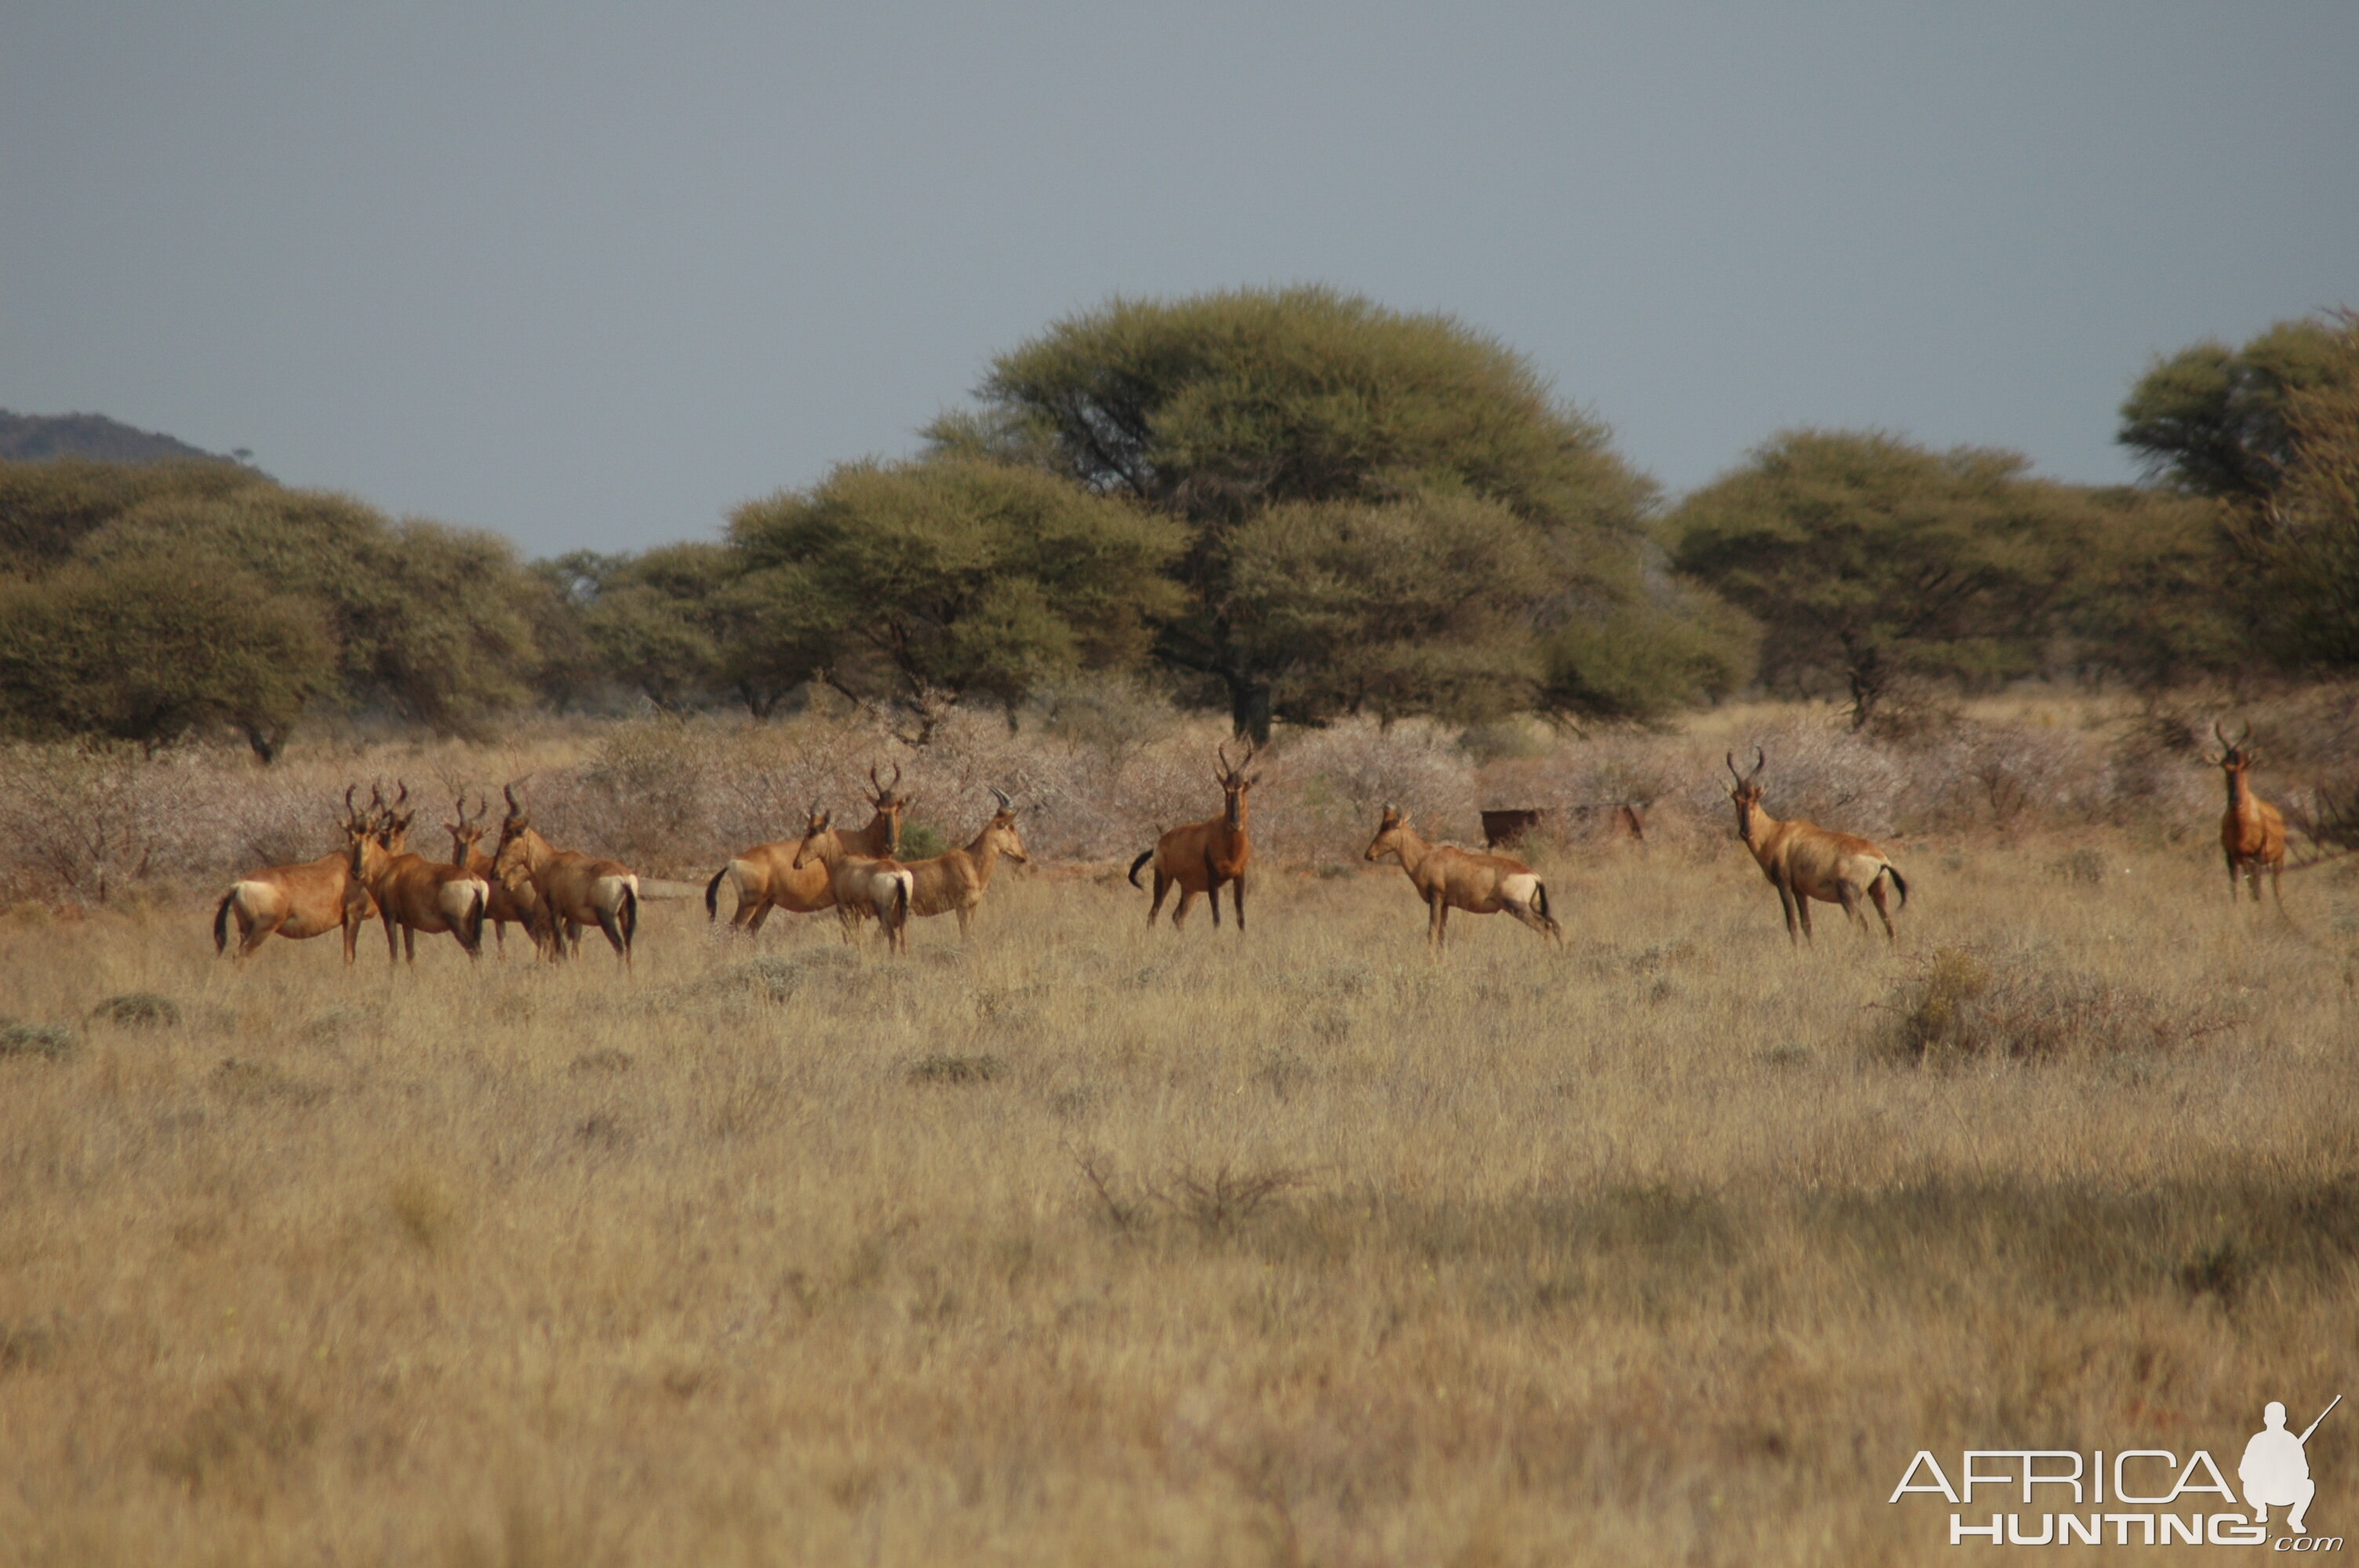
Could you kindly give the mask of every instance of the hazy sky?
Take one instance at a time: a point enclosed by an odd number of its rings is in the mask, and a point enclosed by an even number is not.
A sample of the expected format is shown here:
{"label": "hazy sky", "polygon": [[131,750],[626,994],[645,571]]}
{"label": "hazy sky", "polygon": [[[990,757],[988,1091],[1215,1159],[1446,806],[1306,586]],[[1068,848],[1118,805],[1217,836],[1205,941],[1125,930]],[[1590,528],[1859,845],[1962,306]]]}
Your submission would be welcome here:
{"label": "hazy sky", "polygon": [[283,481],[346,489],[386,509],[503,530],[533,554],[711,535],[736,501],[817,480],[836,460],[912,449],[915,427],[968,394],[992,353],[1104,297],[1319,279],[1403,308],[1448,310],[1523,351],[1672,491],[1703,481],[1783,426],[1882,426],[1931,443],[2017,447],[2054,477],[2115,481],[2133,471],[2111,439],[2119,399],[2153,352],[2359,297],[2359,5],[2318,4],[1628,5],[850,5],[209,3],[0,0],[0,408],[97,412],[220,450],[244,447]]}

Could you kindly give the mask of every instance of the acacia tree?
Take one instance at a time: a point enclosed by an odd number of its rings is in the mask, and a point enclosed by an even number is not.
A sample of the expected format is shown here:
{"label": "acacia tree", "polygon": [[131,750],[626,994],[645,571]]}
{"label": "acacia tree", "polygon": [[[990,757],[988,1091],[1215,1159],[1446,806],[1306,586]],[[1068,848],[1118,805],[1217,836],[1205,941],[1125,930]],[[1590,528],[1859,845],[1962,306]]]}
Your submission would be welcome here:
{"label": "acacia tree", "polygon": [[[1273,710],[1312,720],[1386,689],[1388,703],[1447,710],[1495,706],[1495,678],[1519,702],[1539,695],[1538,640],[1552,622],[1636,599],[1652,486],[1612,452],[1603,425],[1556,401],[1528,362],[1447,316],[1401,314],[1322,287],[1225,291],[1171,301],[1116,300],[1065,319],[994,362],[973,412],[945,416],[929,430],[938,450],[1043,468],[1183,523],[1188,543],[1174,573],[1187,598],[1157,641],[1158,656],[1220,689],[1240,733],[1265,736]],[[1372,558],[1378,538],[1420,570],[1392,570]],[[1416,658],[1390,628],[1422,626]],[[1468,550],[1469,528],[1491,537]]]}
{"label": "acacia tree", "polygon": [[1806,685],[1831,675],[1848,689],[1855,726],[1868,723],[1902,677],[1912,675],[1985,681],[2031,668],[2043,613],[2056,599],[2083,519],[2084,499],[2071,488],[2028,479],[2027,460],[2014,453],[1967,448],[1937,454],[1882,433],[1799,431],[1784,434],[1757,449],[1744,466],[1687,498],[1669,521],[1678,567],[1758,618],[1765,629],[1764,674]]}
{"label": "acacia tree", "polygon": [[1178,609],[1179,594],[1162,572],[1183,541],[1169,521],[1083,490],[1049,473],[989,462],[948,459],[911,463],[843,465],[815,488],[745,504],[734,513],[729,536],[745,570],[735,590],[740,621],[731,658],[740,677],[777,687],[818,678],[858,699],[890,702],[916,717],[916,739],[926,739],[950,700],[973,693],[1014,706],[1043,680],[1081,668],[1118,667],[1137,662],[1150,640],[1152,621]]}
{"label": "acacia tree", "polygon": [[2343,336],[2332,320],[2300,319],[2278,322],[2238,349],[2214,340],[2197,343],[2153,362],[2121,406],[2118,440],[2142,455],[2151,478],[2185,492],[2248,503],[2265,503],[2277,492],[2295,457],[2296,436],[2288,417],[2288,399],[2300,391],[2349,384],[2353,372],[2336,339]]}
{"label": "acacia tree", "polygon": [[2337,329],[2328,340],[2327,373],[2288,395],[2283,409],[2291,448],[2283,480],[2255,546],[2263,569],[2257,605],[2271,644],[2289,662],[2346,670],[2359,665],[2359,312],[2344,309],[2334,314]]}

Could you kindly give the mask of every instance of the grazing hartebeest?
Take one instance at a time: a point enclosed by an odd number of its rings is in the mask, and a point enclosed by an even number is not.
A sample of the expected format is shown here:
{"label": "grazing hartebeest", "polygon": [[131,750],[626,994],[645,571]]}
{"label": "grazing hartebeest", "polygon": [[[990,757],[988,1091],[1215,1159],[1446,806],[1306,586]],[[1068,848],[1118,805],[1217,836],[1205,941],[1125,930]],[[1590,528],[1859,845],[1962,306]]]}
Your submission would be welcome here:
{"label": "grazing hartebeest", "polygon": [[350,872],[353,837],[366,832],[352,799],[356,784],[346,791],[343,829],[347,846],[311,862],[271,868],[238,879],[218,903],[213,925],[217,954],[228,949],[228,925],[234,916],[240,931],[237,962],[246,959],[273,934],[301,940],[336,930],[342,931],[345,963],[354,964],[359,928],[379,913],[366,888],[353,880]]}
{"label": "grazing hartebeest", "polygon": [[1545,883],[1527,864],[1512,857],[1471,851],[1454,846],[1429,844],[1411,828],[1408,816],[1386,803],[1378,829],[1364,856],[1370,862],[1394,853],[1430,909],[1429,945],[1442,944],[1448,913],[1452,907],[1478,915],[1506,911],[1529,927],[1562,944],[1561,926],[1552,918]]}
{"label": "grazing hartebeest", "polygon": [[955,912],[962,939],[967,935],[973,915],[984,897],[999,858],[1003,855],[1023,863],[1029,863],[1016,830],[1016,814],[1008,796],[995,786],[991,787],[1000,807],[967,847],[951,850],[940,856],[907,863],[912,881],[911,914],[923,917]]}
{"label": "grazing hartebeest", "polygon": [[907,951],[907,927],[913,899],[913,879],[908,869],[889,857],[857,856],[849,852],[842,836],[831,827],[831,816],[813,802],[809,811],[806,833],[790,863],[796,871],[812,864],[823,865],[830,878],[838,907],[845,913],[847,935],[854,914],[874,914],[885,933],[889,951]]}
{"label": "grazing hartebeest", "polygon": [[1136,888],[1138,870],[1154,861],[1153,898],[1147,919],[1150,929],[1170,887],[1176,883],[1182,892],[1171,919],[1176,929],[1181,925],[1197,895],[1209,894],[1214,927],[1220,925],[1219,888],[1224,881],[1234,883],[1234,903],[1239,933],[1245,930],[1245,874],[1250,856],[1246,793],[1260,778],[1258,773],[1247,778],[1243,770],[1253,762],[1258,749],[1251,745],[1235,766],[1227,762],[1224,744],[1216,752],[1220,765],[1215,776],[1225,795],[1223,816],[1164,831],[1154,847],[1137,857],[1129,868],[1128,880]]}
{"label": "grazing hartebeest", "polygon": [[[792,862],[799,839],[777,841],[754,847],[731,860],[710,881],[705,892],[709,920],[716,919],[719,891],[726,881],[737,895],[731,926],[756,935],[774,907],[791,913],[815,913],[836,906],[832,884],[824,866],[814,862],[797,871]],[[866,857],[891,857],[897,852],[900,824],[915,798],[896,794],[902,774],[897,762],[892,782],[880,784],[875,765],[869,771],[873,819],[861,829],[842,836],[847,852]],[[847,936],[852,917],[846,915]]]}
{"label": "grazing hartebeest", "polygon": [[452,864],[465,869],[484,881],[489,892],[485,916],[494,924],[496,950],[504,959],[506,925],[512,923],[523,925],[530,936],[535,934],[536,898],[528,882],[523,884],[521,898],[493,873],[493,857],[479,849],[480,839],[485,835],[488,800],[479,796],[478,810],[473,818],[465,812],[462,794],[454,805],[458,821],[441,824],[452,838]]}
{"label": "grazing hartebeest", "polygon": [[383,918],[390,961],[415,961],[415,935],[419,933],[453,935],[472,961],[480,957],[480,934],[491,897],[487,880],[462,865],[431,861],[407,850],[407,836],[415,816],[399,815],[388,810],[378,831],[353,835],[350,849],[349,871],[372,895]]}
{"label": "grazing hartebeest", "polygon": [[503,787],[508,807],[494,862],[495,874],[516,893],[528,883],[538,903],[537,938],[546,957],[554,959],[579,953],[582,927],[594,924],[605,935],[622,962],[630,967],[640,899],[636,876],[618,862],[571,850],[559,850],[534,829],[511,784]]}
{"label": "grazing hartebeest", "polygon": [[2222,821],[2221,838],[2234,900],[2237,897],[2240,875],[2248,879],[2253,901],[2261,901],[2260,876],[2264,869],[2270,873],[2272,891],[2282,914],[2281,877],[2286,851],[2286,833],[2281,813],[2251,793],[2246,776],[2259,757],[2249,746],[2251,728],[2248,720],[2237,741],[2230,742],[2215,719],[2214,733],[2223,750],[2218,754],[2204,752],[2204,761],[2224,771],[2228,801]]}
{"label": "grazing hartebeest", "polygon": [[1814,940],[1809,901],[1838,903],[1864,933],[1868,928],[1859,904],[1863,894],[1873,902],[1891,941],[1897,941],[1883,883],[1888,877],[1905,909],[1908,889],[1900,873],[1878,847],[1864,838],[1826,829],[1803,820],[1778,821],[1759,809],[1763,792],[1758,781],[1766,763],[1766,753],[1756,747],[1756,765],[1750,775],[1738,773],[1731,752],[1724,759],[1736,784],[1731,795],[1736,807],[1739,835],[1780,897],[1790,941]]}

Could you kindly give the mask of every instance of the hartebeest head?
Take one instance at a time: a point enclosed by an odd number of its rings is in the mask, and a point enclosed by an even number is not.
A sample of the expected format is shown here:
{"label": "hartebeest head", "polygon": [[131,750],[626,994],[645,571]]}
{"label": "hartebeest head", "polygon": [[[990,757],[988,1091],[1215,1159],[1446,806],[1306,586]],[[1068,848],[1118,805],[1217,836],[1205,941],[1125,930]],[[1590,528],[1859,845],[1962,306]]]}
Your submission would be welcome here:
{"label": "hartebeest head", "polygon": [[869,801],[877,816],[888,824],[884,851],[886,856],[897,856],[899,834],[904,815],[914,806],[915,795],[903,795],[897,793],[902,776],[900,764],[894,762],[894,778],[888,783],[879,782],[876,765],[873,763],[868,773],[871,788]]}
{"label": "hartebeest head", "polygon": [[1364,857],[1368,861],[1376,861],[1387,854],[1398,851],[1401,835],[1409,826],[1409,817],[1388,801],[1383,806],[1379,827]]}
{"label": "hartebeest head", "polygon": [[998,803],[998,808],[984,830],[984,838],[995,842],[997,852],[1020,863],[1029,864],[1016,828],[1017,814],[1010,797],[996,785],[988,786]]}
{"label": "hartebeest head", "polygon": [[1256,773],[1248,777],[1245,772],[1257,753],[1258,746],[1249,742],[1246,752],[1234,765],[1226,759],[1224,743],[1216,749],[1217,760],[1216,779],[1224,794],[1224,808],[1227,826],[1233,830],[1244,828],[1245,818],[1245,794],[1262,776]]}
{"label": "hartebeest head", "polygon": [[2222,750],[2217,752],[2205,752],[2202,756],[2207,764],[2223,769],[2230,800],[2234,799],[2248,773],[2259,762],[2257,751],[2250,747],[2251,723],[2246,721],[2237,740],[2231,741],[2224,734],[2219,721],[2215,719],[2214,733]]}
{"label": "hartebeest head", "polygon": [[487,797],[480,796],[476,812],[472,819],[467,812],[462,792],[453,805],[457,821],[444,821],[440,826],[452,836],[452,863],[462,867],[468,864],[486,829],[488,805]]}
{"label": "hartebeest head", "polygon": [[1735,783],[1730,795],[1736,808],[1739,838],[1750,845],[1756,837],[1756,819],[1764,792],[1759,780],[1766,764],[1766,752],[1756,745],[1756,762],[1750,774],[1739,773],[1734,762],[1733,752],[1724,752],[1724,761]]}
{"label": "hartebeest head", "polygon": [[800,870],[813,859],[824,860],[827,851],[821,847],[832,835],[832,813],[822,809],[815,799],[808,808],[806,831],[791,862],[792,869]]}

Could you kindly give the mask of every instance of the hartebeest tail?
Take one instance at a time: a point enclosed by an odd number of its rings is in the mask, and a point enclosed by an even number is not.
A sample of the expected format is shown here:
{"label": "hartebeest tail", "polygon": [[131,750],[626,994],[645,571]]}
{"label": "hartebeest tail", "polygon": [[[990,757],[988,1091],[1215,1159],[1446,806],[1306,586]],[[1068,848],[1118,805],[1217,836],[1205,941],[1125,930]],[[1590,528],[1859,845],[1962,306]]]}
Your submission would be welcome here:
{"label": "hartebeest tail", "polygon": [[1546,885],[1528,865],[1513,857],[1426,843],[1412,828],[1408,816],[1386,803],[1377,831],[1364,856],[1370,862],[1395,854],[1429,909],[1429,944],[1436,946],[1443,942],[1448,914],[1452,908],[1477,914],[1508,912],[1522,924],[1562,945],[1561,926],[1551,916]]}
{"label": "hartebeest tail", "polygon": [[1140,854],[1129,866],[1128,880],[1131,885],[1145,892],[1144,885],[1138,881],[1138,872],[1155,858],[1157,852],[1155,849],[1150,848]]}
{"label": "hartebeest tail", "polygon": [[2250,790],[2247,774],[2258,761],[2258,753],[2250,745],[2251,727],[2248,720],[2236,741],[2230,742],[2216,719],[2213,730],[2222,751],[2204,754],[2206,763],[2223,768],[2226,784],[2227,800],[2220,836],[2227,868],[2233,903],[2238,895],[2240,877],[2248,881],[2254,903],[2261,901],[2260,878],[2264,870],[2269,873],[2279,913],[2283,913],[2281,880],[2286,850],[2286,830],[2281,814]]}
{"label": "hartebeest tail", "polygon": [[1756,765],[1748,775],[1736,770],[1732,752],[1723,757],[1735,784],[1730,795],[1736,809],[1739,836],[1779,895],[1790,942],[1814,941],[1810,907],[1810,900],[1838,903],[1864,933],[1868,930],[1860,904],[1863,897],[1873,903],[1891,942],[1897,940],[1885,888],[1887,880],[1906,907],[1908,885],[1886,854],[1872,841],[1798,819],[1780,822],[1762,811],[1760,776],[1766,766],[1766,752],[1756,746]]}
{"label": "hartebeest tail", "polygon": [[1224,746],[1218,748],[1216,779],[1224,795],[1224,810],[1220,816],[1167,830],[1151,849],[1131,865],[1129,881],[1137,887],[1137,871],[1151,860],[1154,866],[1153,897],[1147,922],[1151,929],[1169,891],[1175,885],[1181,891],[1171,922],[1180,928],[1197,896],[1210,895],[1214,927],[1220,925],[1219,888],[1225,882],[1231,884],[1239,934],[1245,930],[1245,899],[1250,849],[1247,823],[1247,793],[1261,776],[1244,773],[1257,752],[1251,744],[1234,766],[1226,758]]}

